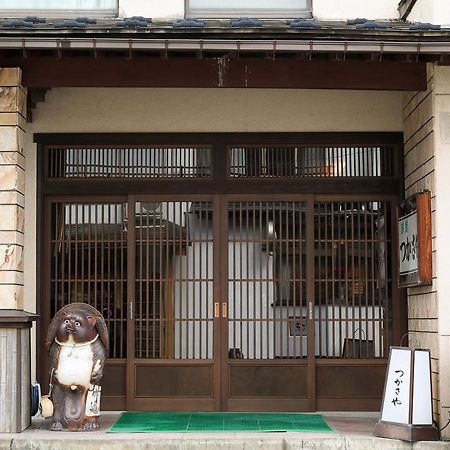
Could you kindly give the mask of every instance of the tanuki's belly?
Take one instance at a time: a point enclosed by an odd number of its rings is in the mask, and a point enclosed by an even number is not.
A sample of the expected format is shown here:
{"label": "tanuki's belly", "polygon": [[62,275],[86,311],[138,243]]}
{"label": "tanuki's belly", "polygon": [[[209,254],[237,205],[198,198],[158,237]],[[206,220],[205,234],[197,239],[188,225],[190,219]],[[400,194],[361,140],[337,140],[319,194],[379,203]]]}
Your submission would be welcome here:
{"label": "tanuki's belly", "polygon": [[57,370],[57,378],[60,383],[68,386],[77,385],[88,387],[90,383],[93,365],[93,356],[91,346],[79,347],[80,348],[66,347],[65,346],[61,348]]}

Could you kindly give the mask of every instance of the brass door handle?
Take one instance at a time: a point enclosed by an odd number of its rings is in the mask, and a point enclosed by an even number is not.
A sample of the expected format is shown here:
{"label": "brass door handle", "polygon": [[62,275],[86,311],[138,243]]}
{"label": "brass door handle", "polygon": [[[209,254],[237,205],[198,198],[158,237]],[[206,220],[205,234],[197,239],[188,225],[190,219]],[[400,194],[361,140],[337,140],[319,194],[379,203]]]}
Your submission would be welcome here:
{"label": "brass door handle", "polygon": [[222,316],[223,318],[227,318],[227,304],[228,303],[224,302],[222,304]]}
{"label": "brass door handle", "polygon": [[217,318],[220,316],[219,309],[220,311],[220,305],[217,301],[215,304],[214,302],[214,317]]}

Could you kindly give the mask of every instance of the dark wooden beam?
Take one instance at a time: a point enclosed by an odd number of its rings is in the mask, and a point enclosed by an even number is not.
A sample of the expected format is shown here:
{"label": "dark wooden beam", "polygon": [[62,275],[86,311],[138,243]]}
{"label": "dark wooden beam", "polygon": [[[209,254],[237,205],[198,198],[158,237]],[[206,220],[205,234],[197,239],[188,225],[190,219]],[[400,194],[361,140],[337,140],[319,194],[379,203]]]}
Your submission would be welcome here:
{"label": "dark wooden beam", "polygon": [[225,144],[278,144],[282,142],[286,144],[327,145],[355,146],[362,145],[374,146],[395,145],[403,143],[403,132],[397,132],[290,132],[286,133],[270,132],[247,132],[243,133],[229,132],[223,132],[215,133],[205,132],[183,133],[178,133],[34,133],[34,142],[45,145],[102,145],[106,144],[115,145],[162,145],[166,144],[183,145],[190,144],[194,145],[218,143]]}
{"label": "dark wooden beam", "polygon": [[91,58],[87,57],[73,58],[30,57],[26,58],[0,58],[0,67],[20,66],[23,71],[23,84],[30,88],[57,87],[147,87],[262,88],[335,89],[392,90],[426,90],[426,72],[425,63],[382,62],[360,61],[308,61],[281,58],[271,59],[256,58],[222,59],[212,58],[198,59],[194,57],[173,57],[166,59],[155,57],[146,57],[129,59],[113,57],[107,58]]}

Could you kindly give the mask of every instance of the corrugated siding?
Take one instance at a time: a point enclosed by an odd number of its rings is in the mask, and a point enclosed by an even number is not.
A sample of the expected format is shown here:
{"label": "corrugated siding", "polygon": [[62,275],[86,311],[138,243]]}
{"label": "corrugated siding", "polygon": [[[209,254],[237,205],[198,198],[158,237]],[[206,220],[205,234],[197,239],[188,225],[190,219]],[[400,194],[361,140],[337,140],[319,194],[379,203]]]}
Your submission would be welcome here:
{"label": "corrugated siding", "polygon": [[0,420],[0,430],[4,432],[12,432],[16,431],[20,420],[17,413],[18,405],[20,398],[20,392],[18,395],[18,388],[20,376],[20,371],[18,374],[18,368],[16,355],[18,350],[17,346],[19,341],[18,336],[20,330],[5,328],[0,328]]}
{"label": "corrugated siding", "polygon": [[410,345],[417,345],[416,339],[421,347],[430,348],[432,361],[433,405],[434,418],[438,421],[440,416],[439,379],[439,345],[438,322],[438,306],[436,282],[436,233],[434,224],[436,211],[435,183],[434,116],[433,69],[429,66],[427,91],[410,93],[404,96],[403,120],[404,126],[404,161],[405,197],[409,196],[425,188],[431,191],[432,218],[433,228],[432,237],[433,259],[433,286],[413,288],[408,288],[408,331],[413,332],[409,337]]}
{"label": "corrugated siding", "polygon": [[29,361],[30,357],[29,330],[26,328],[14,329],[16,328],[0,328],[0,432],[13,432],[22,431],[30,425],[30,363]]}

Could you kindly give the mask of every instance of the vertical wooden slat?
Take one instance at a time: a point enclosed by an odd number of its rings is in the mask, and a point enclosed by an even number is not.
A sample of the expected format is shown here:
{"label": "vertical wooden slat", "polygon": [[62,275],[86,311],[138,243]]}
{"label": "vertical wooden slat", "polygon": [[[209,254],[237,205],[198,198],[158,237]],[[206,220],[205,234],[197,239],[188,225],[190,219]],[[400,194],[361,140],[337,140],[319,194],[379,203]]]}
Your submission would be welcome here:
{"label": "vertical wooden slat", "polygon": [[[178,251],[179,257],[179,263],[178,284],[179,288],[180,296],[178,303],[179,313],[178,311],[179,329],[178,343],[179,349],[179,358],[182,359],[184,358],[182,347],[184,326],[183,317],[183,304],[187,300],[181,296],[184,288],[183,281],[183,257],[184,253],[183,248],[183,240],[182,229],[183,228],[179,227],[178,239],[179,243],[179,247]],[[181,216],[181,204],[173,202],[173,217]]]}
{"label": "vertical wooden slat", "polygon": [[[211,321],[209,313],[210,294],[211,270],[213,270],[213,264],[212,257],[210,260],[210,253],[209,249],[211,241],[210,233],[213,232],[211,228],[212,224],[210,218],[210,214],[214,214],[213,209],[213,205],[209,201],[206,206],[205,213],[205,238],[206,242],[205,251],[205,275],[206,280],[205,293],[205,309],[204,318],[205,340],[205,347],[204,358],[208,360],[210,352],[209,331]],[[227,299],[229,299],[229,292],[227,292]]]}
{"label": "vertical wooden slat", "polygon": [[127,255],[128,233],[124,219],[127,218],[127,212],[128,204],[122,204],[122,226],[123,228],[121,232],[120,271],[122,283],[122,287],[121,291],[123,298],[121,304],[121,331],[120,336],[122,337],[121,342],[121,357],[129,357],[128,348],[123,339],[124,335],[128,337],[128,316],[129,316],[127,308],[129,303],[128,290],[128,260],[126,259]]}
{"label": "vertical wooden slat", "polygon": [[[199,294],[197,314],[196,313],[197,332],[199,337],[198,348],[198,359],[203,359],[203,325],[204,321],[203,308],[204,297],[207,281],[205,281],[207,277],[204,271],[204,249],[208,245],[208,241],[205,235],[207,228],[206,223],[203,219],[204,212],[207,211],[208,203],[200,201],[199,204],[197,230],[198,237],[197,238],[197,244],[199,247],[198,262],[199,272],[198,270],[199,284]],[[208,264],[207,258],[205,263]]]}
{"label": "vertical wooden slat", "polygon": [[127,203],[127,216],[128,220],[127,245],[127,336],[126,391],[126,404],[127,410],[133,410],[134,406],[135,374],[135,322],[131,314],[132,309],[134,315],[135,293],[136,287],[135,283],[136,277],[136,212],[136,203],[134,195],[129,195]]}
{"label": "vertical wooden slat", "polygon": [[[315,351],[315,314],[314,310],[315,298],[315,287],[314,280],[316,276],[314,264],[314,195],[308,195],[306,205],[306,252],[307,256],[306,267],[306,288],[307,334],[308,349],[307,354],[308,366],[307,370],[308,374],[308,392],[309,406],[311,410],[315,410],[316,394]],[[310,309],[309,305],[310,301],[312,305],[312,313],[310,316]]]}
{"label": "vertical wooden slat", "polygon": [[[113,206],[115,220],[114,223],[114,231],[112,235],[113,255],[113,273],[111,274],[113,283],[112,296],[109,307],[109,317],[107,321],[109,328],[113,330],[113,336],[118,336],[120,340],[122,336],[118,331],[118,326],[117,307],[116,302],[118,297],[121,298],[123,297],[119,294],[121,282],[118,278],[117,267],[118,258],[117,243],[117,235],[120,224],[119,219],[119,205],[117,204]],[[112,343],[110,353],[113,358],[118,358],[117,338],[115,338]],[[88,213],[89,219],[88,220],[89,224],[88,228],[89,240],[89,256],[90,254],[90,206],[88,207],[89,215]],[[89,267],[88,272],[90,277],[90,256],[89,258]],[[90,287],[90,279],[88,287]],[[87,297],[90,298],[90,293]]]}
{"label": "vertical wooden slat", "polygon": [[249,242],[252,246],[252,251],[251,258],[249,262],[250,272],[246,275],[249,279],[248,283],[253,285],[252,300],[252,308],[253,320],[251,334],[253,335],[252,344],[252,352],[253,358],[257,359],[257,344],[256,340],[257,332],[257,298],[258,286],[256,265],[258,241],[256,229],[256,216],[255,203],[254,201],[249,204],[249,209],[251,212],[251,222],[248,223],[248,227],[251,231],[251,238]]}
{"label": "vertical wooden slat", "polygon": [[[225,205],[226,209],[231,211],[231,243],[227,243],[227,247],[229,250],[228,257],[231,262],[231,268],[229,276],[231,277],[231,281],[228,287],[229,292],[228,296],[233,298],[233,303],[231,327],[232,331],[228,339],[228,348],[236,348],[238,340],[237,313],[238,285],[236,267],[236,257],[237,253],[236,248],[237,244],[236,243],[236,205],[233,201]],[[241,344],[238,345],[242,348]]]}
{"label": "vertical wooden slat", "polygon": [[144,273],[143,264],[143,253],[144,231],[146,235],[145,240],[147,247],[149,239],[148,232],[148,225],[147,223],[148,217],[143,215],[142,202],[136,202],[135,207],[135,217],[136,228],[135,235],[137,239],[133,245],[135,248],[137,260],[136,269],[136,274],[137,280],[134,281],[135,285],[135,301],[134,306],[135,322],[135,332],[134,357],[139,358],[148,357],[148,345],[147,341],[144,348],[144,339],[146,342],[147,336],[143,335],[144,331],[144,322],[148,330],[148,316],[143,314],[146,307],[144,303],[144,289],[148,298],[149,283],[148,282],[148,265]]}
{"label": "vertical wooden slat", "polygon": [[60,252],[59,245],[60,240],[59,237],[59,226],[63,227],[63,223],[61,223],[58,205],[53,204],[49,213],[54,216],[50,218],[50,222],[53,222],[54,230],[54,234],[51,238],[50,242],[52,242],[51,247],[51,253],[53,256],[52,261],[52,265],[51,276],[53,280],[51,283],[51,290],[53,293],[53,302],[57,302],[58,294],[59,278],[64,278],[59,272],[59,264],[61,259],[59,252]]}
{"label": "vertical wooden slat", "polygon": [[332,240],[330,235],[331,231],[328,226],[328,211],[329,203],[322,203],[323,211],[322,219],[324,231],[325,247],[325,258],[327,266],[325,276],[325,303],[326,313],[325,318],[326,322],[325,331],[325,350],[320,356],[330,357],[329,345],[330,339],[334,346],[334,335],[333,331],[334,323],[331,321],[331,327],[329,326],[330,320],[330,296],[331,298],[331,307],[334,311],[335,286],[334,282],[335,256],[337,252],[336,243]]}
{"label": "vertical wooden slat", "polygon": [[[187,239],[191,241],[192,257],[192,282],[191,280],[192,288],[192,315],[191,319],[192,341],[192,358],[196,360],[196,353],[198,344],[196,343],[197,339],[196,328],[197,323],[196,320],[196,309],[198,301],[197,290],[197,281],[199,277],[197,270],[197,261],[198,257],[197,250],[197,234],[196,229],[195,220],[191,220],[191,213],[187,212],[186,214],[190,221],[190,226],[186,228],[190,231],[188,231],[191,235]],[[189,203],[186,203],[186,207],[188,207]]]}
{"label": "vertical wooden slat", "polygon": [[[359,268],[357,280],[357,303],[358,319],[357,323],[353,328],[354,339],[358,339],[358,335],[355,331],[355,326],[359,327],[359,339],[361,340],[359,352],[360,353],[364,343],[363,341],[368,339],[367,332],[363,333],[362,322],[362,293],[364,288],[362,283],[367,262],[363,255],[363,251],[367,251],[367,242],[364,242],[361,232],[361,214],[365,214],[360,201],[356,204],[358,205],[357,209],[358,213],[357,218],[357,231],[356,236],[357,240],[356,247],[358,266]],[[357,350],[355,348],[353,356],[359,358],[360,354],[356,354]]]}
{"label": "vertical wooden slat", "polygon": [[[192,282],[191,269],[191,258],[188,232],[189,234],[189,219],[188,215],[185,215],[186,230],[183,243],[186,253],[186,273],[185,277],[186,293],[186,305],[184,321],[185,325],[186,347],[186,359],[190,359],[192,352],[192,342],[193,344],[191,328],[192,322],[191,311],[193,300],[191,292]],[[185,212],[184,212],[185,202],[180,202],[180,222]],[[183,165],[184,163],[184,154],[182,154]]]}
{"label": "vertical wooden slat", "polygon": [[[270,298],[270,294],[272,293],[273,305],[273,312],[272,316],[271,323],[267,319],[266,326],[266,334],[267,358],[269,357],[270,351],[270,345],[273,345],[274,351],[275,353],[275,344],[277,324],[276,319],[276,306],[277,298],[276,294],[275,283],[273,279],[275,276],[275,270],[274,263],[275,255],[273,249],[272,243],[270,238],[269,233],[266,233],[266,243],[267,253],[269,254],[270,249],[272,249],[272,262],[271,266],[272,270],[272,283],[270,283],[269,278],[270,273],[269,260],[267,261],[266,270],[266,284],[267,298]],[[268,202],[262,202],[262,211],[264,211],[264,216],[267,223],[271,220],[271,216],[269,212]],[[273,332],[272,343],[270,337],[270,329],[272,327]]]}
{"label": "vertical wooden slat", "polygon": [[[349,305],[347,305],[347,324],[346,337],[348,338],[355,339],[355,288],[356,284],[355,279],[356,274],[355,257],[355,210],[358,215],[358,209],[352,201],[350,204],[350,241],[348,246],[350,258],[345,259],[347,260],[347,267],[350,259],[350,267],[348,267],[348,275],[352,279],[349,280],[351,293],[351,314],[349,314]],[[350,356],[354,358],[354,354],[355,346],[353,346]],[[355,168],[355,174],[357,169]]]}
{"label": "vertical wooden slat", "polygon": [[317,307],[318,312],[317,316],[318,326],[318,330],[319,354],[323,354],[322,343],[322,325],[323,321],[322,312],[323,307],[322,302],[322,284],[321,280],[323,275],[323,271],[322,264],[323,257],[322,253],[325,246],[326,249],[327,244],[323,245],[322,243],[323,239],[322,234],[321,219],[321,215],[320,202],[315,212],[317,216],[318,225],[315,231],[319,244],[315,246],[317,253],[315,264],[316,271],[315,278],[315,286],[317,287],[316,291]]}
{"label": "vertical wooden slat", "polygon": [[72,209],[73,205],[70,203],[66,206],[68,206],[68,236],[67,240],[68,250],[67,276],[67,282],[68,304],[71,300],[72,288],[71,289],[72,282],[72,243],[73,245],[72,236],[73,231],[72,228]]}
{"label": "vertical wooden slat", "polygon": [[255,265],[255,271],[258,277],[256,284],[258,295],[257,303],[256,306],[259,313],[255,315],[257,319],[255,326],[255,354],[258,359],[262,359],[264,357],[263,340],[264,333],[263,328],[263,322],[267,320],[264,316],[268,308],[265,308],[263,299],[268,297],[264,297],[264,275],[263,266],[268,263],[263,246],[263,230],[261,212],[261,205],[259,201],[254,201],[254,218],[255,238],[256,242],[255,253],[256,258]]}
{"label": "vertical wooden slat", "polygon": [[[372,273],[374,273],[373,280],[374,289],[374,294],[372,298],[371,307],[371,312],[372,322],[371,320],[372,335],[375,343],[375,320],[374,320],[376,313],[376,303],[377,297],[381,305],[381,300],[380,295],[383,289],[379,287],[376,289],[376,281],[377,275],[375,265]],[[380,202],[372,202],[371,219],[371,225],[376,238],[376,242],[377,248],[380,248],[381,237],[378,232],[375,235],[375,223],[378,218],[379,214],[379,209],[381,205]],[[377,207],[377,211],[374,215],[374,208],[375,204]],[[377,293],[375,295],[375,288]]]}
{"label": "vertical wooden slat", "polygon": [[[363,298],[360,304],[360,323],[361,321],[361,315],[364,311],[364,328],[366,331],[366,335],[369,328],[368,325],[368,313],[367,315],[368,308],[369,286],[369,274],[370,266],[374,265],[373,261],[375,261],[369,257],[370,253],[373,249],[374,243],[369,241],[368,224],[368,220],[367,222],[369,205],[368,201],[363,203],[364,209],[364,213],[363,220],[364,230],[362,238],[364,239],[364,259],[365,265],[364,282],[363,286],[364,294]],[[365,353],[369,356],[369,341],[368,335],[365,344]]]}

